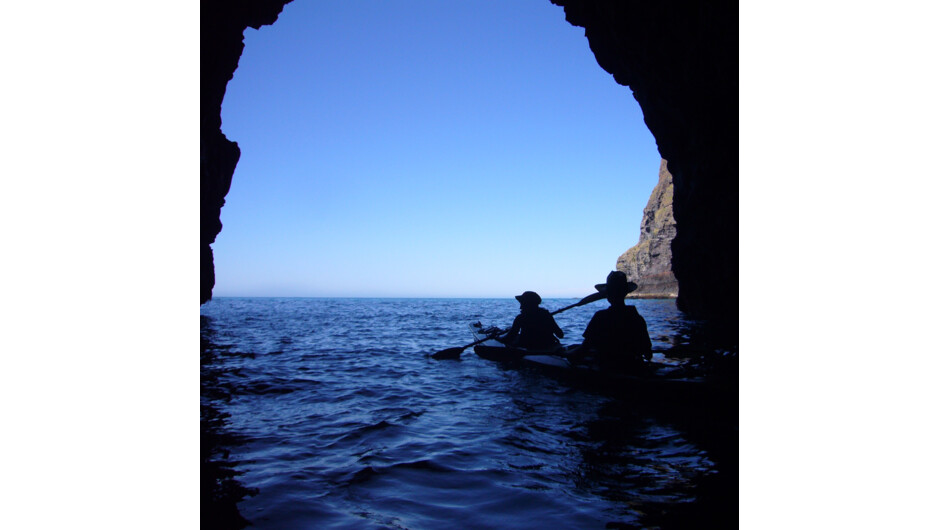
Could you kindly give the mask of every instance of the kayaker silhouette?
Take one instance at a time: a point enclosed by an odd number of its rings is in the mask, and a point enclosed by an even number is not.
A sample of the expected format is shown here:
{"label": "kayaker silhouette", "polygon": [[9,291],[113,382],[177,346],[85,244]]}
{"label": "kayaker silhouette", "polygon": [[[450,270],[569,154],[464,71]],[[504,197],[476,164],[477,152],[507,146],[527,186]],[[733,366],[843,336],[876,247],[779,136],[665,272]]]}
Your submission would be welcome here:
{"label": "kayaker silhouette", "polygon": [[497,340],[511,346],[537,350],[553,350],[559,343],[557,338],[563,338],[564,334],[548,310],[539,306],[541,299],[539,295],[532,291],[526,291],[515,297],[520,304],[520,314],[515,318],[511,327],[505,336]]}
{"label": "kayaker silhouette", "polygon": [[583,333],[584,340],[581,347],[571,356],[574,361],[582,360],[586,357],[592,357],[600,368],[628,372],[640,372],[646,369],[646,362],[652,358],[651,344],[646,323],[634,305],[625,305],[625,296],[638,288],[635,283],[627,281],[626,275],[620,271],[612,271],[607,277],[606,282],[595,286],[598,291],[605,292],[610,307],[596,312]]}

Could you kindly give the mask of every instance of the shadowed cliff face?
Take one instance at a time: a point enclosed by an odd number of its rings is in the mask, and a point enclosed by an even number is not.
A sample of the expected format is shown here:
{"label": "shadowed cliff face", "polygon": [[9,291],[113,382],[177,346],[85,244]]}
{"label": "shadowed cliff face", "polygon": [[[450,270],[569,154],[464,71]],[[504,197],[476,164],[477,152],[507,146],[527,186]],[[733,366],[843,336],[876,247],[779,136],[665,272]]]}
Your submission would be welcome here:
{"label": "shadowed cliff face", "polygon": [[221,211],[240,153],[237,144],[228,140],[221,131],[221,108],[227,84],[232,79],[244,47],[243,32],[248,27],[258,28],[274,23],[283,8],[290,0],[202,0],[200,15],[200,194],[200,304],[210,300],[215,281],[211,244],[221,230]]}
{"label": "shadowed cliff face", "polygon": [[692,315],[714,321],[734,340],[738,316],[738,2],[724,1],[706,3],[617,1],[551,0],[564,8],[568,22],[585,28],[585,34],[600,66],[613,75],[618,84],[630,86],[644,113],[644,120],[656,140],[660,154],[666,160],[674,181],[673,206],[677,233],[672,245],[674,273],[679,283],[678,307]]}
{"label": "shadowed cliff face", "polygon": [[[737,2],[691,3],[616,1],[550,0],[564,9],[568,23],[585,28],[585,36],[599,64],[621,85],[630,86],[643,111],[645,123],[655,137],[661,156],[669,161],[668,167],[674,178],[674,212],[677,234],[672,247],[674,272],[680,287],[678,307],[694,316],[730,323],[735,336],[738,312],[738,67]],[[227,82],[232,78],[242,51],[244,29],[274,23],[287,0],[201,1],[201,303],[211,298],[214,279],[211,244],[221,229],[220,213],[239,154],[238,146],[222,135],[220,109]]]}

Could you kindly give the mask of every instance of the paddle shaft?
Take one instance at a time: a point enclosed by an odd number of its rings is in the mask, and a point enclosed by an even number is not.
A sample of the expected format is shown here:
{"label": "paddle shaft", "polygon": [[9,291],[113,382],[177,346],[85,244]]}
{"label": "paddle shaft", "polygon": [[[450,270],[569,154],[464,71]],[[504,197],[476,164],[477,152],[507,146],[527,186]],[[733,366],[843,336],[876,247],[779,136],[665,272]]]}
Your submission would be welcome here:
{"label": "paddle shaft", "polygon": [[555,315],[564,311],[602,299],[606,298],[606,296],[603,292],[599,292],[588,296],[575,303],[570,305],[551,312],[550,315]]}
{"label": "paddle shaft", "polygon": [[469,347],[499,336],[500,335],[506,333],[506,330],[502,330],[491,334],[481,339],[475,341],[464,346],[448,348],[437,352],[431,355],[432,358],[439,359],[457,359],[464,350]]}
{"label": "paddle shaft", "polygon": [[508,330],[500,330],[489,335],[481,339],[475,341],[459,348],[463,350],[471,346],[479,344],[488,340],[493,339],[508,332]]}

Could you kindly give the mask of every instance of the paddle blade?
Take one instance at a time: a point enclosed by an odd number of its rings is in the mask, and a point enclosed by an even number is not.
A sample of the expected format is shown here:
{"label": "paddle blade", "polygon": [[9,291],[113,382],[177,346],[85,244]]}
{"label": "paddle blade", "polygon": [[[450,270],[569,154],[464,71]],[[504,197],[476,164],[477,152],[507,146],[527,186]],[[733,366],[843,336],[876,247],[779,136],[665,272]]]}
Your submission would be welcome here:
{"label": "paddle blade", "polygon": [[440,360],[445,359],[458,359],[465,347],[454,347],[439,351],[431,355],[432,358]]}

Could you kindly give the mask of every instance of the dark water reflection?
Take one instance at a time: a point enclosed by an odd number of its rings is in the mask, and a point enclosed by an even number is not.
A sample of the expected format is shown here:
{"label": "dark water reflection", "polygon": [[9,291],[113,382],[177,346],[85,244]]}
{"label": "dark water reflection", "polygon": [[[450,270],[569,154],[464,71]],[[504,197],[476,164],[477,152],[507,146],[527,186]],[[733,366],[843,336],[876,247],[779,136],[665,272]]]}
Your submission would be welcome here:
{"label": "dark water reflection", "polygon": [[230,414],[221,410],[231,397],[231,389],[222,381],[228,377],[238,376],[233,369],[225,373],[224,364],[218,359],[230,348],[213,343],[216,334],[208,318],[203,316],[201,320],[202,335],[201,344],[200,462],[201,528],[242,528],[250,523],[238,512],[237,503],[246,496],[258,492],[244,486],[237,478],[240,473],[236,468],[241,462],[230,459],[230,448],[240,444],[239,437],[226,427]]}
{"label": "dark water reflection", "polygon": [[[207,528],[240,528],[248,522],[259,528],[438,528],[442,527],[509,528],[699,527],[712,523],[728,528],[737,525],[737,414],[728,403],[690,403],[688,407],[662,406],[632,397],[606,395],[531,371],[507,368],[479,359],[469,349],[459,362],[429,360],[425,354],[471,341],[465,323],[474,320],[497,323],[510,321],[518,306],[512,300],[218,299],[202,307],[203,526]],[[637,306],[647,319],[656,348],[667,349],[671,330],[685,324],[669,301],[638,301]],[[568,335],[576,338],[597,306],[566,312],[557,319]],[[545,300],[549,310],[569,304],[569,300]]]}

